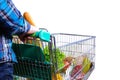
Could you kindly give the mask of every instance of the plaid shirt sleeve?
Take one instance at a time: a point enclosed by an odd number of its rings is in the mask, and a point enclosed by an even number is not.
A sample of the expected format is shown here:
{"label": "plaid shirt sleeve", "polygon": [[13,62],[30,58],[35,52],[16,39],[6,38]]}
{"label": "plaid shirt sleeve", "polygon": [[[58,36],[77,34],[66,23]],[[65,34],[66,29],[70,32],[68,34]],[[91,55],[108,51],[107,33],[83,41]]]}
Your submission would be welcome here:
{"label": "plaid shirt sleeve", "polygon": [[1,30],[6,31],[4,32],[8,35],[13,35],[14,34],[18,35],[28,32],[30,28],[30,24],[24,19],[20,12],[15,6],[11,0],[0,0],[0,19],[2,26],[0,26],[1,28]]}

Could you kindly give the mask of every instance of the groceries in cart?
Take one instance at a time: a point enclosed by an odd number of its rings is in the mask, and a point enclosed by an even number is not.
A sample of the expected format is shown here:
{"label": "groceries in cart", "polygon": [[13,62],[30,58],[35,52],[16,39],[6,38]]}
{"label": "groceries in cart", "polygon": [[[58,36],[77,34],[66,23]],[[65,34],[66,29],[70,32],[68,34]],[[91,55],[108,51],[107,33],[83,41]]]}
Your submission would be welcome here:
{"label": "groceries in cart", "polygon": [[84,55],[85,56],[81,55],[83,56],[73,57],[70,56],[65,58],[64,61],[64,65],[63,70],[62,68],[60,72],[61,74],[64,79],[62,80],[75,80],[73,79],[78,80],[82,80],[87,72],[89,71],[92,63],[91,62],[88,57]]}
{"label": "groceries in cart", "polygon": [[[89,71],[92,65],[90,64],[92,64],[90,60],[87,55],[83,55],[76,57],[66,56],[65,53],[64,53],[58,49],[57,50],[56,55],[58,55],[57,60],[59,64],[57,65],[59,70],[57,71],[55,75],[56,75],[57,80],[72,80],[76,79],[77,80],[82,80],[87,72]],[[48,49],[47,46],[44,50],[45,56],[47,61],[50,62],[49,54],[46,53],[48,53]],[[56,80],[54,77],[55,76],[52,76],[52,80]]]}

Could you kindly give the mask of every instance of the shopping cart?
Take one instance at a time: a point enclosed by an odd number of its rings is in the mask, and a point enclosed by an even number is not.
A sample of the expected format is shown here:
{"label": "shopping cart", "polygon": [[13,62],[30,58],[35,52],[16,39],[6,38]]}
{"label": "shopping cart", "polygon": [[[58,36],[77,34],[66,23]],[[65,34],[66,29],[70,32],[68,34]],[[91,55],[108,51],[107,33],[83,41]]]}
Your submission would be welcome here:
{"label": "shopping cart", "polygon": [[22,78],[18,80],[87,80],[91,73],[94,69],[95,65],[95,36],[79,35],[74,34],[58,33],[55,34],[53,34],[52,33],[50,42],[46,42],[42,41],[39,39],[35,38],[27,39],[24,43],[20,41],[20,39],[19,38],[15,36],[13,39],[13,49],[16,54],[18,62],[17,64],[14,64],[14,75]]}

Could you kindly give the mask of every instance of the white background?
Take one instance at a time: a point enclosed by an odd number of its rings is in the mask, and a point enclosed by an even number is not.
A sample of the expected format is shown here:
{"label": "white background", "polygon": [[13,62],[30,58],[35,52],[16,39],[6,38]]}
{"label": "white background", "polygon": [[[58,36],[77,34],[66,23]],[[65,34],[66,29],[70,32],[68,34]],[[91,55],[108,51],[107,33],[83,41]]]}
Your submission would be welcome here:
{"label": "white background", "polygon": [[18,9],[23,13],[25,11],[31,12],[30,13],[34,21],[38,27],[42,27],[46,28],[52,33],[58,32],[67,33],[71,33],[87,35],[92,35],[96,36],[96,67],[95,69],[89,78],[89,80],[120,80],[120,36],[119,37],[120,31],[119,27],[120,25],[120,1],[118,0],[13,0]]}

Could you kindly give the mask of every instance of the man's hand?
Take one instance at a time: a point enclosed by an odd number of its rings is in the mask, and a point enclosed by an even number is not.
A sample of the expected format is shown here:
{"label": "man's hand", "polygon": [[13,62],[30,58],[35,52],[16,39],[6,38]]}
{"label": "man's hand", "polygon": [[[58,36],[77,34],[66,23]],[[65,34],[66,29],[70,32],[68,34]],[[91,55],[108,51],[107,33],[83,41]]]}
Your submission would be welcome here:
{"label": "man's hand", "polygon": [[18,36],[20,40],[24,43],[26,39],[27,40],[32,40],[34,38],[32,37],[31,36],[26,34],[27,35],[23,34],[19,36]]}

